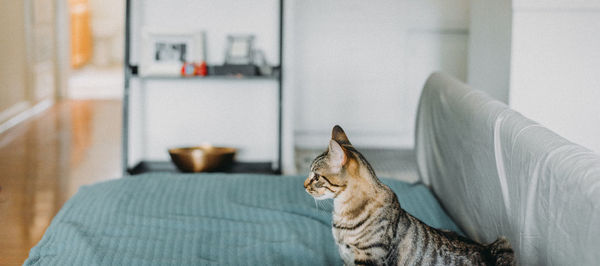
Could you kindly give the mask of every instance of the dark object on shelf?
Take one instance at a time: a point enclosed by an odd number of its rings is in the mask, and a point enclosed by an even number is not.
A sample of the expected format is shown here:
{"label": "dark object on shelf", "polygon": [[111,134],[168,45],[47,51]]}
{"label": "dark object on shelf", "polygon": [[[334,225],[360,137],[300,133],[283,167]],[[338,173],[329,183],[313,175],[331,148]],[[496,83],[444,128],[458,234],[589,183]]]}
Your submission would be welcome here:
{"label": "dark object on shelf", "polygon": [[259,71],[260,75],[267,76],[269,76],[273,74],[274,67],[269,65],[266,60],[266,56],[262,50],[255,50],[254,52],[254,56],[253,61],[254,59],[254,64],[258,66]]}
{"label": "dark object on shelf", "polygon": [[[272,174],[280,174],[279,172],[272,169],[272,162],[234,162],[230,165],[221,169],[215,170],[215,172],[234,173],[249,173]],[[167,172],[172,173],[179,172],[175,165],[169,161],[142,161],[131,169],[127,170],[129,174],[134,175],[151,172]]]}
{"label": "dark object on shelf", "polygon": [[206,145],[207,146],[187,147],[169,149],[169,153],[172,160],[179,170],[183,172],[207,172],[225,168],[232,164],[236,151],[236,149],[227,147],[217,147]]}
{"label": "dark object on shelf", "polygon": [[139,67],[136,65],[129,65],[129,71],[130,71],[132,75],[136,76],[138,75],[138,71]]}
{"label": "dark object on shelf", "polygon": [[249,64],[247,65],[236,65],[224,64],[226,65],[218,66],[212,66],[210,69],[211,73],[210,71],[209,75],[230,75],[253,76],[257,76],[258,74],[258,67],[254,65]]}

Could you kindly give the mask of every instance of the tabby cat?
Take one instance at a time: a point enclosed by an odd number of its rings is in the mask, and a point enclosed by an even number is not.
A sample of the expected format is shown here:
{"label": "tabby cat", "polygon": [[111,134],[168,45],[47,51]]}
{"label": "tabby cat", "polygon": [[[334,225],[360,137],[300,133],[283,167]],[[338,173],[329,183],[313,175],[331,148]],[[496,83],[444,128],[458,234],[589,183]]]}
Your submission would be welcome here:
{"label": "tabby cat", "polygon": [[352,145],[341,127],[336,125],[333,130],[328,150],[314,159],[311,165],[311,173],[304,183],[307,192],[316,199],[334,199],[332,231],[342,259],[346,265],[514,265],[514,255],[509,242],[503,237],[488,245],[483,245],[463,237],[453,232],[432,228],[403,210],[394,192],[377,178],[373,169],[365,159]]}

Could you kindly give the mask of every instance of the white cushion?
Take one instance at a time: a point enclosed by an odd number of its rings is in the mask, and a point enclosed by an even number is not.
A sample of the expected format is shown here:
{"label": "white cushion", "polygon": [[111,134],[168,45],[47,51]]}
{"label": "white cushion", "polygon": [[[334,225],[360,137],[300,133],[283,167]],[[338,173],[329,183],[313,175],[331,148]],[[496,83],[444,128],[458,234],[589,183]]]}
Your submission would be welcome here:
{"label": "white cushion", "polygon": [[416,142],[416,156],[422,182],[429,185],[451,217],[472,238],[487,243],[502,235],[506,236],[512,244],[521,265],[594,265],[600,262],[600,156],[585,148],[570,142],[480,91],[471,89],[464,84],[445,74],[434,73],[429,78],[422,93],[417,119]]}

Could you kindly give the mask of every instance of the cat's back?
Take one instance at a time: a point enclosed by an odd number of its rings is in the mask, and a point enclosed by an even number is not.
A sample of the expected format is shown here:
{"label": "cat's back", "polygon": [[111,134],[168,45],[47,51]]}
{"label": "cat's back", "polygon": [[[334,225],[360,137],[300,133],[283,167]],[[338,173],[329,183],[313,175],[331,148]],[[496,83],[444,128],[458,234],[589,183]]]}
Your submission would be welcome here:
{"label": "cat's back", "polygon": [[401,236],[400,243],[398,247],[398,256],[397,265],[514,265],[514,260],[512,250],[507,240],[502,238],[489,245],[483,245],[462,236],[454,232],[436,229],[428,226],[413,216],[407,214],[409,226],[408,225],[405,234]]}

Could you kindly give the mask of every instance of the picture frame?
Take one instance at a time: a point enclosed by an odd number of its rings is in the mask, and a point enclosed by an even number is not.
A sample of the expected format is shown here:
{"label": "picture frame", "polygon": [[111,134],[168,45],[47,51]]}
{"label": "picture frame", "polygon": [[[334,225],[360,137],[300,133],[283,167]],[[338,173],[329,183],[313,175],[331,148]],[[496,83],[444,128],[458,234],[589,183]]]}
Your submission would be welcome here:
{"label": "picture frame", "polygon": [[227,35],[227,48],[225,58],[225,65],[248,65],[253,63],[254,42],[255,36],[253,35]]}
{"label": "picture frame", "polygon": [[161,29],[152,29],[144,28],[142,34],[143,42],[140,63],[140,76],[148,77],[149,76],[180,76],[182,67],[186,63],[199,63],[206,60],[205,43],[205,35],[203,31],[176,31]]}

